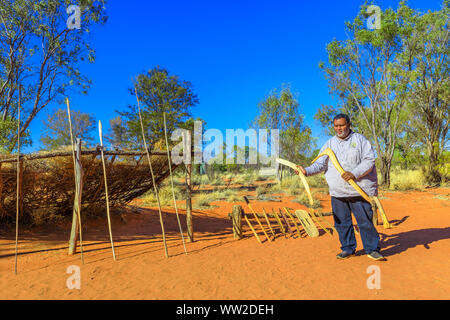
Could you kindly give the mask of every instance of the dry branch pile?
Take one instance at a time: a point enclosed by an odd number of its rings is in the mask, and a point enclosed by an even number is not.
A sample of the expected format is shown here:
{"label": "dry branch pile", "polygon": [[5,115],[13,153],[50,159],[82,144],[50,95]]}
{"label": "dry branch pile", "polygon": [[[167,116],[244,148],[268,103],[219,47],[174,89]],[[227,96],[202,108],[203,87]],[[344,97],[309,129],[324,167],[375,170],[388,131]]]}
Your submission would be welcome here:
{"label": "dry branch pile", "polygon": [[[75,186],[72,152],[63,155],[51,156],[41,159],[28,160],[34,158],[25,156],[22,161],[21,210],[20,222],[29,224],[33,223],[38,224],[64,217],[72,216]],[[153,187],[148,164],[146,157],[137,153],[125,155],[120,152],[105,153],[106,168],[108,180],[109,198],[111,206],[121,206],[142,195]],[[81,158],[83,169],[82,213],[87,214],[97,215],[105,213],[105,194],[102,163],[98,150],[83,151]],[[16,210],[17,164],[13,162],[2,163],[6,156],[0,156],[0,224],[13,223]],[[153,154],[151,159],[157,185],[169,175],[168,158],[161,153]],[[172,165],[172,170],[177,166]]]}

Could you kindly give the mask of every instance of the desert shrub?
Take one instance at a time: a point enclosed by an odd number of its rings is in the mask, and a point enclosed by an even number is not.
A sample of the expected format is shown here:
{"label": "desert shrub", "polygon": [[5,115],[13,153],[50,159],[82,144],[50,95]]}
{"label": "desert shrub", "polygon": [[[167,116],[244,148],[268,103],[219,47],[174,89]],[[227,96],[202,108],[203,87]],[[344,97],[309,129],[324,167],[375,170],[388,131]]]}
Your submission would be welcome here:
{"label": "desert shrub", "polygon": [[424,189],[425,185],[425,179],[422,172],[419,170],[406,170],[394,169],[391,173],[391,181],[389,189],[399,191],[416,190],[420,190]]}
{"label": "desert shrub", "polygon": [[195,197],[194,207],[209,207],[211,202],[218,200],[216,198],[217,194],[211,193],[202,193]]}
{"label": "desert shrub", "polygon": [[245,172],[247,173],[243,173],[236,175],[236,176],[233,180],[234,183],[239,184],[249,184],[255,181],[256,179],[256,175],[252,172]]}
{"label": "desert shrub", "polygon": [[212,192],[199,194],[195,199],[195,207],[208,207],[212,204],[210,203],[218,200],[230,202],[242,201],[242,197],[239,197],[237,191],[226,189],[228,190],[217,190]]}
{"label": "desert shrub", "polygon": [[325,178],[324,174],[318,174],[308,177],[307,178],[308,184],[311,186],[309,187],[322,188],[328,188],[328,185]]}
{"label": "desert shrub", "polygon": [[311,207],[310,204],[309,199],[306,192],[303,192],[300,194],[294,199],[291,201],[299,203],[307,207],[311,208],[315,209],[321,207],[320,202],[320,201],[315,198],[315,193],[312,194],[313,198],[313,206]]}
{"label": "desert shrub", "polygon": [[286,189],[291,187],[291,186],[295,187],[295,186],[299,185],[299,177],[295,175],[291,176],[287,176],[283,178],[281,182],[278,182],[278,183],[281,187]]}
{"label": "desert shrub", "polygon": [[234,202],[243,201],[243,197],[238,195],[237,191],[236,193],[234,193],[227,197],[226,201],[229,202]]}
{"label": "desert shrub", "polygon": [[[158,191],[159,198],[161,206],[173,206],[173,200],[172,189],[170,185],[166,184],[160,187]],[[153,189],[149,191],[142,197],[142,199],[145,204],[152,205],[157,205],[157,200],[155,195]],[[181,188],[176,185],[174,185],[174,189],[175,197],[176,200],[183,200],[184,198],[183,192],[182,192]]]}
{"label": "desert shrub", "polygon": [[270,185],[261,185],[256,188],[256,195],[258,196],[262,195],[267,194],[270,192]]}
{"label": "desert shrub", "polygon": [[212,186],[220,186],[225,184],[225,180],[222,177],[218,176],[216,177],[210,181],[209,182],[208,184]]}
{"label": "desert shrub", "polygon": [[256,174],[255,179],[255,181],[267,181],[269,177],[264,175]]}

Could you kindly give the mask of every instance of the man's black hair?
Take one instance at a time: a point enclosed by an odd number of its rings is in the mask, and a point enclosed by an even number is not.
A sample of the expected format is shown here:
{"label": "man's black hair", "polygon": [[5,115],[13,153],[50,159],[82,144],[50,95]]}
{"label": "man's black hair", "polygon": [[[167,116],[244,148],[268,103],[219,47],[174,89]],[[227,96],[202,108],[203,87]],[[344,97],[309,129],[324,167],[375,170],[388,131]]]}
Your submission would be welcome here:
{"label": "man's black hair", "polygon": [[341,114],[336,115],[333,120],[333,122],[339,119],[344,118],[349,125],[351,124],[351,123],[350,119],[348,115],[344,114],[341,113]]}

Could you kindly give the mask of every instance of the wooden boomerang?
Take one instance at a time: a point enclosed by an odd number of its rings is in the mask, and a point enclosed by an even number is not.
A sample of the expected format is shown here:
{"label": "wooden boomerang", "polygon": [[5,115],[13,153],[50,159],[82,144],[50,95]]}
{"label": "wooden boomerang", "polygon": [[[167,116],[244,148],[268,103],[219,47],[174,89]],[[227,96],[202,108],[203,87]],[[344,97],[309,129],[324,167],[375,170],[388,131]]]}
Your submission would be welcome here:
{"label": "wooden boomerang", "polygon": [[[340,164],[334,153],[330,148],[326,148],[323,152],[316,157],[312,162],[313,163],[319,158],[323,156],[327,155],[335,167],[341,175],[344,174],[345,171]],[[390,228],[393,226],[389,222],[383,208],[382,209],[381,203],[376,195],[375,197],[372,197],[375,202],[380,210],[383,221],[384,228]],[[347,181],[364,199],[370,203],[372,203],[372,199],[359,187],[353,179]]]}
{"label": "wooden boomerang", "polygon": [[308,196],[309,201],[311,208],[314,204],[314,201],[310,190],[309,185],[304,174],[297,168],[297,165],[287,160],[277,158],[276,161],[277,162],[284,165],[289,167],[298,172],[299,172],[299,176],[304,186]]}

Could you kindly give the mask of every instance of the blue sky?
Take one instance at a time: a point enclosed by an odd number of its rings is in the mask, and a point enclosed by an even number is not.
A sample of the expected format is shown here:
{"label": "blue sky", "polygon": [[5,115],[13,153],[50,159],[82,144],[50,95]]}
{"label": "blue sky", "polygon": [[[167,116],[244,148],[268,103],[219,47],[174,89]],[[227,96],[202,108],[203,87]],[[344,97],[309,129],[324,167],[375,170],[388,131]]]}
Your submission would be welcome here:
{"label": "blue sky", "polygon": [[[105,130],[109,128],[109,120],[117,115],[114,110],[122,110],[129,104],[135,104],[135,98],[128,93],[132,78],[158,65],[183,79],[191,82],[200,102],[193,110],[194,116],[203,118],[207,123],[206,129],[215,128],[225,133],[225,129],[247,129],[251,120],[257,115],[257,105],[271,89],[279,87],[284,83],[289,83],[294,91],[299,93],[299,103],[307,125],[311,127],[319,146],[327,140],[320,125],[312,118],[321,104],[337,104],[329,94],[326,80],[318,67],[319,61],[326,60],[326,44],[334,38],[345,39],[344,22],[353,19],[363,1],[352,0],[340,1],[273,1],[238,1],[234,0],[220,1],[129,1],[110,0],[105,7],[109,18],[106,24],[93,30],[92,44],[96,51],[96,63],[82,67],[81,71],[94,81],[88,96],[80,95],[70,97],[72,109],[90,113],[103,123]],[[42,119],[50,112],[64,105],[52,104],[35,119],[30,128],[34,142],[32,149],[40,148],[39,138],[42,131]],[[441,0],[411,0],[408,5],[421,11],[438,10],[441,5]],[[389,7],[397,8],[398,1],[379,0],[374,3],[385,9]]]}

